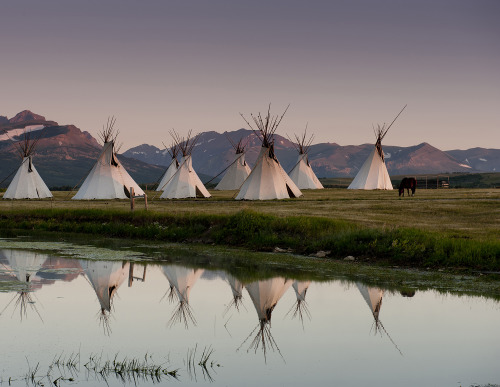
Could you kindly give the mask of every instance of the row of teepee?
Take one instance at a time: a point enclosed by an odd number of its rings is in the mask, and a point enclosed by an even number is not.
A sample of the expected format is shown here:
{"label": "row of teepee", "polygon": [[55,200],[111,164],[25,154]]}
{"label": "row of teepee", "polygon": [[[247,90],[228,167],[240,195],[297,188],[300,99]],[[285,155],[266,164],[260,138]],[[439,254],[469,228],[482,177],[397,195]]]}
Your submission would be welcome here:
{"label": "row of teepee", "polygon": [[[261,141],[262,146],[254,167],[251,171],[245,160],[244,145],[241,140],[235,144],[230,140],[235,150],[235,158],[227,169],[226,173],[215,190],[239,190],[236,200],[263,200],[293,198],[302,196],[301,189],[322,189],[323,187],[311,168],[307,155],[314,136],[307,138],[307,127],[302,136],[295,135],[296,141],[295,145],[299,154],[297,162],[288,175],[281,166],[274,152],[274,135],[288,108],[284,112],[281,116],[270,116],[270,105],[267,114],[263,117],[260,113],[256,115],[251,114],[253,125],[242,114],[241,116]],[[118,160],[115,147],[118,132],[114,130],[115,118],[110,118],[100,134],[104,147],[98,159],[73,199],[78,200],[107,199],[124,199],[130,196],[130,188],[134,188],[134,195],[143,196],[145,192],[139,187]],[[181,137],[173,130],[174,142],[168,151],[172,159],[158,186],[157,191],[163,191],[160,198],[173,199],[201,197],[206,198],[211,196],[194,170],[191,155],[197,139],[189,132],[187,138]],[[42,198],[52,197],[51,193],[37,172],[32,162],[32,155],[38,140],[31,140],[29,132],[25,132],[24,141],[18,144],[22,163],[3,197],[7,199]],[[375,146],[348,189],[379,189],[392,190],[392,184],[385,163],[382,147],[382,140],[392,125],[406,107],[406,105],[388,127],[380,126],[375,130],[376,140]],[[178,153],[183,153],[180,162],[176,161]]]}

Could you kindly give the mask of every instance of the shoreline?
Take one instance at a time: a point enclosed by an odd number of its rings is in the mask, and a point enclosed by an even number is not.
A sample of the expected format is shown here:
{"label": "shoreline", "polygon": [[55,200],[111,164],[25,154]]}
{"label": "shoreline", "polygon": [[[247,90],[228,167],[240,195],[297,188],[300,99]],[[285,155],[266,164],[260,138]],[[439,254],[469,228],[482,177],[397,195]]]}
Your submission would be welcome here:
{"label": "shoreline", "polygon": [[83,234],[111,238],[139,239],[158,242],[185,243],[195,243],[242,248],[259,252],[283,251],[304,256],[325,252],[325,259],[342,260],[348,256],[353,256],[357,262],[422,269],[429,268],[444,268],[471,271],[500,272],[500,240],[492,238],[474,239],[414,228],[392,226],[370,227],[350,221],[313,216],[278,216],[247,209],[240,210],[231,214],[187,213],[166,213],[139,211],[134,212],[106,209],[16,209],[0,212],[0,229],[13,235],[17,232],[32,234],[39,232]]}

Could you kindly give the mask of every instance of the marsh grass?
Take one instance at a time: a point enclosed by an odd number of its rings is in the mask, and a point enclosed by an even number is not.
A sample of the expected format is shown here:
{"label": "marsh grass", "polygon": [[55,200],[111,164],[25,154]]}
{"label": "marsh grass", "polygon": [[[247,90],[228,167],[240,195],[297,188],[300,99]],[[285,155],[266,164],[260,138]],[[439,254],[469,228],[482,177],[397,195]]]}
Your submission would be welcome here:
{"label": "marsh grass", "polygon": [[24,376],[17,378],[9,377],[7,380],[1,379],[0,384],[7,383],[11,385],[16,382],[25,382],[26,385],[39,386],[51,385],[59,386],[64,382],[77,382],[82,380],[99,382],[103,382],[108,386],[110,377],[114,377],[124,384],[132,384],[136,385],[142,381],[148,381],[154,383],[161,383],[170,378],[178,379],[179,370],[167,368],[165,364],[156,364],[151,354],[145,354],[143,358],[126,358],[120,359],[117,353],[112,360],[105,359],[100,355],[91,354],[86,362],[82,365],[80,351],[67,356],[63,354],[56,356],[49,365],[46,372],[41,371],[40,362],[33,367],[28,363],[28,370]]}
{"label": "marsh grass", "polygon": [[201,369],[204,380],[211,382],[215,381],[214,380],[215,367],[220,367],[220,365],[217,361],[213,360],[214,349],[210,346],[204,348],[199,358],[197,358],[197,351],[198,347],[196,344],[194,348],[188,348],[185,362],[187,371],[191,379],[197,381],[197,372],[196,374],[197,365]]}
{"label": "marsh grass", "polygon": [[214,199],[194,200],[150,201],[150,211],[138,210],[131,213],[127,201],[77,201],[63,200],[64,192],[57,192],[54,201],[0,201],[0,229],[15,234],[22,231],[29,233],[40,232],[71,233],[172,242],[189,242],[235,246],[261,251],[271,251],[276,247],[290,249],[299,254],[308,255],[321,250],[332,252],[328,257],[340,259],[348,255],[399,265],[415,267],[460,267],[496,271],[500,271],[500,189],[419,190],[416,197],[399,198],[393,191],[351,191],[339,189],[304,191],[304,197],[292,200],[252,202],[232,201],[232,191],[213,191]]}

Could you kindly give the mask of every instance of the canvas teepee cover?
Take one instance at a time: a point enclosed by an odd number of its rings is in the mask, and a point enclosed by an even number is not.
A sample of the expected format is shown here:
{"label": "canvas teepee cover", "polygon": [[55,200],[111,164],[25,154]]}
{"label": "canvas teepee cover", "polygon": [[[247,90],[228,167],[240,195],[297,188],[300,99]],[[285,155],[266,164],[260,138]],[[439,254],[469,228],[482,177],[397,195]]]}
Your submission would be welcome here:
{"label": "canvas teepee cover", "polygon": [[219,183],[215,188],[215,190],[234,190],[239,189],[251,172],[251,170],[245,160],[245,147],[242,143],[242,138],[235,145],[228,136],[228,139],[232,145],[235,150],[235,157],[233,161],[227,169],[226,173]]}
{"label": "canvas teepee cover", "polygon": [[274,153],[274,143],[273,136],[287,110],[280,116],[270,117],[270,106],[267,114],[264,119],[260,113],[256,116],[252,116],[254,122],[258,129],[256,131],[249,122],[242,116],[253,131],[262,140],[262,146],[255,165],[250,174],[243,184],[235,200],[266,200],[292,198],[302,196],[301,191],[285,172]]}
{"label": "canvas teepee cover", "polygon": [[165,199],[172,199],[193,198],[200,197],[207,198],[211,196],[210,194],[203,184],[193,168],[191,154],[196,142],[197,136],[191,138],[191,131],[185,141],[184,138],[180,138],[174,131],[172,135],[183,155],[180,161],[178,169],[167,184],[162,188],[163,192],[160,198]]}
{"label": "canvas teepee cover", "polygon": [[355,178],[348,187],[348,189],[360,189],[371,190],[375,189],[392,190],[393,188],[383,157],[383,152],[381,157],[375,146],[357,174]]}
{"label": "canvas teepee cover", "polygon": [[312,136],[308,139],[306,138],[306,129],[302,137],[295,135],[296,141],[294,144],[299,154],[297,162],[289,174],[290,177],[299,189],[322,189],[324,188],[312,169],[308,159],[308,151],[314,137]]}
{"label": "canvas teepee cover", "polygon": [[168,150],[169,155],[170,154],[171,158],[171,162],[161,179],[156,190],[157,191],[162,191],[164,188],[170,181],[176,172],[179,166],[179,162],[177,160],[178,148],[176,144],[174,143]]}
{"label": "canvas teepee cover", "polygon": [[22,162],[13,179],[3,197],[5,199],[38,199],[51,197],[53,196],[47,186],[38,173],[32,161],[32,155],[39,139],[33,140],[30,136],[31,132],[25,131],[23,140],[18,145],[18,150],[22,159]]}
{"label": "canvas teepee cover", "polygon": [[385,124],[381,126],[379,124],[375,130],[376,142],[374,147],[365,162],[352,182],[348,187],[348,189],[358,189],[371,190],[375,189],[392,190],[393,188],[386,166],[382,146],[382,141],[393,124],[406,107],[406,104],[388,127]]}
{"label": "canvas teepee cover", "polygon": [[97,161],[75,196],[71,199],[78,200],[107,199],[127,199],[130,195],[129,191],[132,186],[134,189],[134,194],[138,196],[144,195],[144,192],[135,182],[125,169],[116,156],[114,148],[117,134],[113,128],[116,119],[110,118],[107,125],[100,134],[104,144],[103,149]]}

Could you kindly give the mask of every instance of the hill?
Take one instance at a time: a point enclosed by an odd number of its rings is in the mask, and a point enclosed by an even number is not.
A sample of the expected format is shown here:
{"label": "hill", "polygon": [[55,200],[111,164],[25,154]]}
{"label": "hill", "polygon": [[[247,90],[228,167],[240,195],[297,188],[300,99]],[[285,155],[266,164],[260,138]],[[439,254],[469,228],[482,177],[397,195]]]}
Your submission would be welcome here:
{"label": "hill", "polygon": [[[409,147],[384,146],[387,166],[390,174],[401,175],[411,175],[427,173],[478,172],[475,168],[466,163],[462,163],[446,152],[440,150],[427,143],[423,143],[418,145]],[[244,129],[234,131],[221,134],[213,131],[201,133],[193,152],[193,165],[197,172],[212,176],[224,170],[233,159],[234,152],[226,136],[236,142],[242,137],[247,144],[246,159],[252,167],[260,150],[261,142],[252,131]],[[342,146],[335,143],[321,143],[310,146],[309,157],[312,166],[318,177],[354,177],[372,149],[373,144],[354,145]],[[166,166],[170,163],[170,157],[166,151],[152,145],[144,144],[125,151],[124,155],[149,163]],[[284,168],[287,172],[293,168],[297,159],[297,153],[291,141],[277,133],[275,137],[275,152]]]}
{"label": "hill", "polygon": [[[102,146],[87,132],[82,131],[74,125],[61,125],[53,121],[47,121],[44,117],[28,111],[23,111],[11,119],[3,122],[0,126],[0,151],[0,180],[4,179],[18,168],[20,160],[15,143],[20,137],[26,127],[33,131],[34,137],[40,137],[34,156],[34,163],[41,176],[49,187],[73,186],[84,179],[94,164],[101,151]],[[148,164],[135,159],[119,155],[120,160],[131,175],[139,183],[148,183],[155,182],[163,171],[162,167]],[[12,175],[0,185],[5,188],[11,180]]]}
{"label": "hill", "polygon": [[480,171],[487,172],[500,172],[500,150],[498,149],[473,148],[466,150],[452,150],[445,152],[450,155],[464,164],[469,166],[473,169]]}

